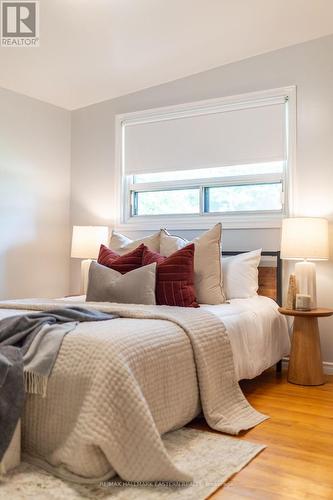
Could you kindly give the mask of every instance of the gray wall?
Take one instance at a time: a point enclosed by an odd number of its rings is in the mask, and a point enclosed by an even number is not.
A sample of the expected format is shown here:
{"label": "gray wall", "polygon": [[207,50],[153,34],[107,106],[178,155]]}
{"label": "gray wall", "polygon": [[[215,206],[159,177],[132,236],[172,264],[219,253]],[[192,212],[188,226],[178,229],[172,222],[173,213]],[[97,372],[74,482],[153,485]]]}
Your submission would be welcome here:
{"label": "gray wall", "polygon": [[69,284],[69,233],[70,159],[70,113],[64,110],[0,88],[0,272],[0,299],[24,297],[45,296],[50,297],[60,296],[68,292]]}
{"label": "gray wall", "polygon": [[[273,88],[288,85],[297,85],[297,168],[295,192],[295,203],[297,214],[325,216],[333,220],[333,36],[323,38],[262,55],[214,69],[209,71],[78,110],[72,113],[72,175],[71,224],[112,224],[112,191],[114,167],[115,114],[150,108]],[[229,249],[254,248],[261,246],[265,249],[277,249],[280,235],[278,230],[254,230],[227,230],[224,234],[224,248]],[[318,263],[319,303],[323,306],[333,306],[333,263]],[[324,359],[333,362],[333,338],[331,334],[333,319],[324,319],[321,323]],[[78,284],[78,263],[72,263],[71,289],[76,291]],[[184,236],[195,234],[184,230]]]}

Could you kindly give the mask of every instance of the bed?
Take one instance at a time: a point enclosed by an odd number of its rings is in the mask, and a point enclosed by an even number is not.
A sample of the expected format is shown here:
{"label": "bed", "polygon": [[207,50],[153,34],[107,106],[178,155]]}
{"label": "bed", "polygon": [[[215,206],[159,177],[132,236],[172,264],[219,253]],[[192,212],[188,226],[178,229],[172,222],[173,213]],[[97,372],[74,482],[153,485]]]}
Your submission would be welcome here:
{"label": "bed", "polygon": [[[278,308],[282,303],[282,267],[279,251],[263,251],[258,274],[258,295],[247,299],[231,299],[228,304],[212,305],[201,305],[201,307],[215,315],[223,321],[228,332],[233,353],[236,375],[238,380],[255,378],[267,369],[275,365],[278,373],[281,369],[282,358],[290,353],[290,340],[285,318],[278,312]],[[234,256],[247,251],[223,251],[223,256]],[[70,297],[70,301],[85,301],[85,295]]]}
{"label": "bed", "polygon": [[[174,466],[167,455],[160,436],[169,431],[182,427],[202,412],[211,427],[222,432],[236,434],[261,422],[267,418],[251,407],[241,393],[237,381],[242,378],[252,378],[280,360],[289,351],[289,339],[286,321],[277,311],[277,305],[270,297],[258,296],[250,299],[236,299],[219,306],[203,306],[199,309],[182,308],[163,306],[135,306],[104,303],[92,305],[102,311],[120,314],[120,318],[100,324],[81,324],[65,338],[48,384],[47,397],[28,395],[22,423],[23,435],[23,450],[28,460],[63,478],[81,482],[96,482],[113,476],[117,472],[124,480],[158,480],[187,481],[189,477]],[[52,301],[33,300],[2,304],[0,311],[1,317],[33,310],[47,310],[52,307],[60,307],[80,302],[81,297],[71,299]],[[279,256],[274,254],[278,265],[262,267],[259,273],[260,294],[278,298],[280,281]]]}

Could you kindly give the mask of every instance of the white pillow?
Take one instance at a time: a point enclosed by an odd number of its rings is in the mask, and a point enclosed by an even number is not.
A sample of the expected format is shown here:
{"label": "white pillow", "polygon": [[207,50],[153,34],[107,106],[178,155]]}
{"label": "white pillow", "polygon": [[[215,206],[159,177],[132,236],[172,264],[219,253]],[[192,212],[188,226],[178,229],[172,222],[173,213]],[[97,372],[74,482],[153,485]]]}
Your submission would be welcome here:
{"label": "white pillow", "polygon": [[256,295],[258,288],[258,267],[261,257],[261,249],[228,257],[222,257],[223,269],[223,282],[224,292],[227,299],[244,298],[248,298]]}
{"label": "white pillow", "polygon": [[141,239],[133,240],[119,233],[112,231],[112,232],[109,244],[109,248],[114,251],[120,255],[125,254],[138,247],[142,243],[146,245],[151,251],[158,252],[160,251],[160,230],[156,233]]}
{"label": "white pillow", "polygon": [[[219,223],[212,228],[196,238],[191,242],[195,244],[194,265],[194,279],[197,301],[202,304],[219,304],[225,302],[225,298],[223,290],[221,252],[222,225]],[[190,242],[180,237],[171,235],[165,230],[161,230],[160,241],[160,253],[164,256],[168,256],[187,245]]]}
{"label": "white pillow", "polygon": [[86,301],[103,302],[109,302],[156,305],[155,293],[156,273],[156,263],[154,263],[138,268],[123,274],[117,271],[92,261],[90,265],[88,287]]}

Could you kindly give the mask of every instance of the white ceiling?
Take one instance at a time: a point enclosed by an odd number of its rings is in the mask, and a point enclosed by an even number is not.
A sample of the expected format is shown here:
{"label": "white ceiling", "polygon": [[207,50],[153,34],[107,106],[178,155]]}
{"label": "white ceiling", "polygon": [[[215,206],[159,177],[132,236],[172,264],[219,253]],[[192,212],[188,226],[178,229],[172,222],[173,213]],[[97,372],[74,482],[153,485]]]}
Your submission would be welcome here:
{"label": "white ceiling", "polygon": [[68,109],[73,109],[149,87],[245,58],[333,33],[333,0],[40,0],[40,48],[0,48],[0,86],[49,102]]}

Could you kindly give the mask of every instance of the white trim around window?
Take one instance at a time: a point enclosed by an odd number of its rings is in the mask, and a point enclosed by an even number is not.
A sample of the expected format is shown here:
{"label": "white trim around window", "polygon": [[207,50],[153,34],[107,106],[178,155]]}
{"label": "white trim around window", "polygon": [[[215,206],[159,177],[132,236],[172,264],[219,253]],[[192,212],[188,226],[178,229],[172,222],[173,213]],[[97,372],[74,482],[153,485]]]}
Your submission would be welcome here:
{"label": "white trim around window", "polygon": [[[277,228],[281,226],[281,221],[284,216],[292,215],[294,211],[294,183],[296,156],[296,86],[285,87],[240,95],[208,100],[129,113],[116,116],[116,156],[115,160],[116,172],[114,198],[115,202],[114,206],[116,214],[115,225],[118,230],[155,230],[166,226],[171,229],[206,229],[221,220],[225,229],[254,228]],[[200,115],[217,110],[225,111],[265,105],[274,102],[281,98],[287,100],[286,113],[286,130],[287,135],[286,146],[285,169],[283,178],[284,206],[282,213],[266,212],[208,213],[182,215],[136,216],[130,216],[130,190],[131,178],[124,174],[124,141],[126,125],[131,124],[149,123],[166,119]],[[174,188],[196,186],[200,184],[200,179],[188,181],[173,181]],[[210,179],[209,185],[221,185],[221,179]],[[152,188],[153,182],[148,185],[142,184],[139,189]],[[232,178],[224,178],[223,185],[233,182]]]}

